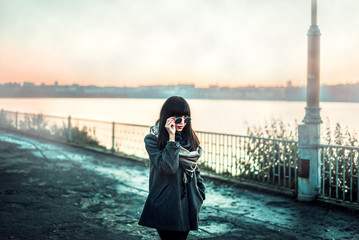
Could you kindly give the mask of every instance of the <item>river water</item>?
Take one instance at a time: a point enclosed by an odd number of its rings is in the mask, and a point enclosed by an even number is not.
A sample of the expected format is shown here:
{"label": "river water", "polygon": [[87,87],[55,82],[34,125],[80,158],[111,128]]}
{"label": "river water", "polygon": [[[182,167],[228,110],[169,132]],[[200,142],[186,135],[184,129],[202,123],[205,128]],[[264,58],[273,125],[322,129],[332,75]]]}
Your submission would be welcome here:
{"label": "river water", "polygon": [[[157,119],[159,115],[160,109],[166,99],[139,99],[117,98],[106,99],[102,98],[12,98],[0,98],[0,108],[5,110],[32,113],[40,113],[47,115],[65,117],[80,118],[104,121],[148,125],[152,125]],[[284,101],[263,101],[241,100],[219,100],[197,99],[188,99],[192,111],[193,127],[195,130],[236,134],[246,134],[247,124],[251,126],[255,126],[263,125],[273,117],[282,119],[286,123],[294,125],[296,119],[299,123],[304,119],[306,102]],[[359,130],[359,103],[327,102],[321,102],[321,117],[323,121],[323,126],[327,126],[328,122],[332,128],[336,122],[340,123],[343,128],[347,126],[350,131]]]}

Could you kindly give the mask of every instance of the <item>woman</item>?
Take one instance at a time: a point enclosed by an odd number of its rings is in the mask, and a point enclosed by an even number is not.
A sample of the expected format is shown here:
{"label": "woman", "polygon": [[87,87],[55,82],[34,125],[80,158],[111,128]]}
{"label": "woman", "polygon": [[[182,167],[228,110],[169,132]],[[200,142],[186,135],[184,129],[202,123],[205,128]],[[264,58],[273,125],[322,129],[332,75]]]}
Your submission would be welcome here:
{"label": "woman", "polygon": [[166,100],[161,109],[160,117],[145,138],[145,144],[150,160],[149,193],[139,223],[141,225],[156,228],[162,240],[163,239],[186,239],[190,230],[198,230],[198,217],[205,195],[205,188],[197,164],[202,152],[199,141],[191,126],[190,108],[187,102],[184,98],[177,96],[172,96]]}

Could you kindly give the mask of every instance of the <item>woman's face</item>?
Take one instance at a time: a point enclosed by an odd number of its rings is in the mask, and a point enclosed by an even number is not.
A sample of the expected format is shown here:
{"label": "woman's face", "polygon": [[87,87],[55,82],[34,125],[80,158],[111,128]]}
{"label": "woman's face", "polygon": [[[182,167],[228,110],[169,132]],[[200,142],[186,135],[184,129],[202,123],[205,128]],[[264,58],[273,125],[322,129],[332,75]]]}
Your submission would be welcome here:
{"label": "woman's face", "polygon": [[185,123],[185,119],[189,116],[175,116],[175,120],[179,118],[182,118],[182,121],[179,123],[175,123],[175,127],[177,132],[181,132],[183,130],[187,123]]}

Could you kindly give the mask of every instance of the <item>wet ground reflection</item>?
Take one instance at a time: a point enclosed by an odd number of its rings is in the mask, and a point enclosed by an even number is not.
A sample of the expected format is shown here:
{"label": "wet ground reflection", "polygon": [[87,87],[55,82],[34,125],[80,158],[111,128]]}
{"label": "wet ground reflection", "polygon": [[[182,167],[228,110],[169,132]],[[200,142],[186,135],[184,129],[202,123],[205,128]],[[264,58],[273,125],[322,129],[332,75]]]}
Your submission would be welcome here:
{"label": "wet ground reflection", "polygon": [[[62,225],[72,229],[79,228],[84,236],[96,236],[96,234],[108,234],[108,238],[124,236],[128,239],[157,239],[155,231],[136,225],[148,191],[148,167],[111,156],[63,145],[45,142],[18,135],[0,131],[0,169],[2,173],[0,198],[2,203],[1,212],[2,216],[0,233],[7,233],[5,227],[9,228],[9,222],[14,221],[18,224],[33,226],[24,218],[20,219],[19,211],[33,211],[40,215],[50,211],[55,214]],[[205,178],[207,190],[206,198],[200,216],[200,230],[190,232],[189,239],[216,239],[220,236],[224,239],[329,239],[335,238],[350,239],[359,238],[357,224],[358,214],[317,203],[313,204],[300,203],[290,198],[253,191]],[[92,230],[84,230],[82,225],[73,217],[69,219],[61,214],[62,204],[70,209],[80,219],[84,218]],[[50,235],[55,239],[71,236],[65,230],[55,229]],[[51,207],[47,208],[41,205],[46,202],[51,203]],[[48,229],[52,228],[46,223],[42,223]],[[20,206],[31,205],[25,210]],[[4,220],[6,216],[15,220]],[[32,234],[32,230],[28,228],[27,233]],[[24,189],[16,189],[20,184]],[[30,197],[33,191],[35,200]]]}

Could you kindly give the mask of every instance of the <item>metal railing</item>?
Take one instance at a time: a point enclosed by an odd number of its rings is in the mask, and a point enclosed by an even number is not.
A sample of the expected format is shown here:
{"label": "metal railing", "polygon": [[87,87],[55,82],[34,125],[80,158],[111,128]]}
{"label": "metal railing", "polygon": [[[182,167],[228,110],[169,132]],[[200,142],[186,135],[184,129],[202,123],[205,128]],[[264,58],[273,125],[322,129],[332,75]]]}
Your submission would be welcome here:
{"label": "metal railing", "polygon": [[[297,193],[298,142],[275,139],[197,131],[203,150],[203,155],[200,160],[200,168],[221,176],[267,185],[273,188],[281,188]],[[124,154],[130,157],[147,161],[148,157],[144,144],[144,137],[149,131],[150,126],[98,121],[91,120],[50,116],[37,114],[20,113],[0,110],[0,128],[15,129],[30,134],[67,142],[78,145],[116,153]],[[320,145],[321,153],[321,190],[319,194],[320,198],[359,203],[359,193],[358,188],[359,184],[358,169],[359,147],[354,147],[327,145]]]}
{"label": "metal railing", "polygon": [[359,203],[359,188],[358,190],[359,182],[358,168],[359,158],[359,147],[340,146],[328,145],[320,145],[321,155],[321,192],[320,194],[322,198],[344,201],[355,202]]}
{"label": "metal railing", "polygon": [[[294,141],[289,141],[234,135],[197,131],[203,150],[203,155],[200,160],[201,168],[207,170],[216,174],[238,179],[274,186],[284,187],[295,192],[297,188],[297,143]],[[107,151],[115,152],[142,159],[149,159],[144,144],[144,137],[149,131],[150,126],[98,121],[82,119],[49,116],[47,115],[12,112],[2,110],[0,113],[0,126],[14,129],[31,134],[53,139],[65,141],[75,144]]]}
{"label": "metal railing", "polygon": [[274,139],[246,136],[206,132],[198,131],[197,133],[204,150],[204,155],[201,159],[202,168],[208,169],[218,174],[249,181],[265,184],[269,184],[273,186],[278,186],[295,191],[297,190],[297,167],[298,145],[296,141],[290,141]]}
{"label": "metal railing", "polygon": [[144,136],[149,132],[149,126],[110,122],[82,119],[67,117],[60,117],[38,114],[22,113],[0,110],[0,127],[21,131],[30,134],[56,140],[65,141],[74,144],[106,151],[116,152],[139,158],[147,159],[147,153],[144,146]]}

